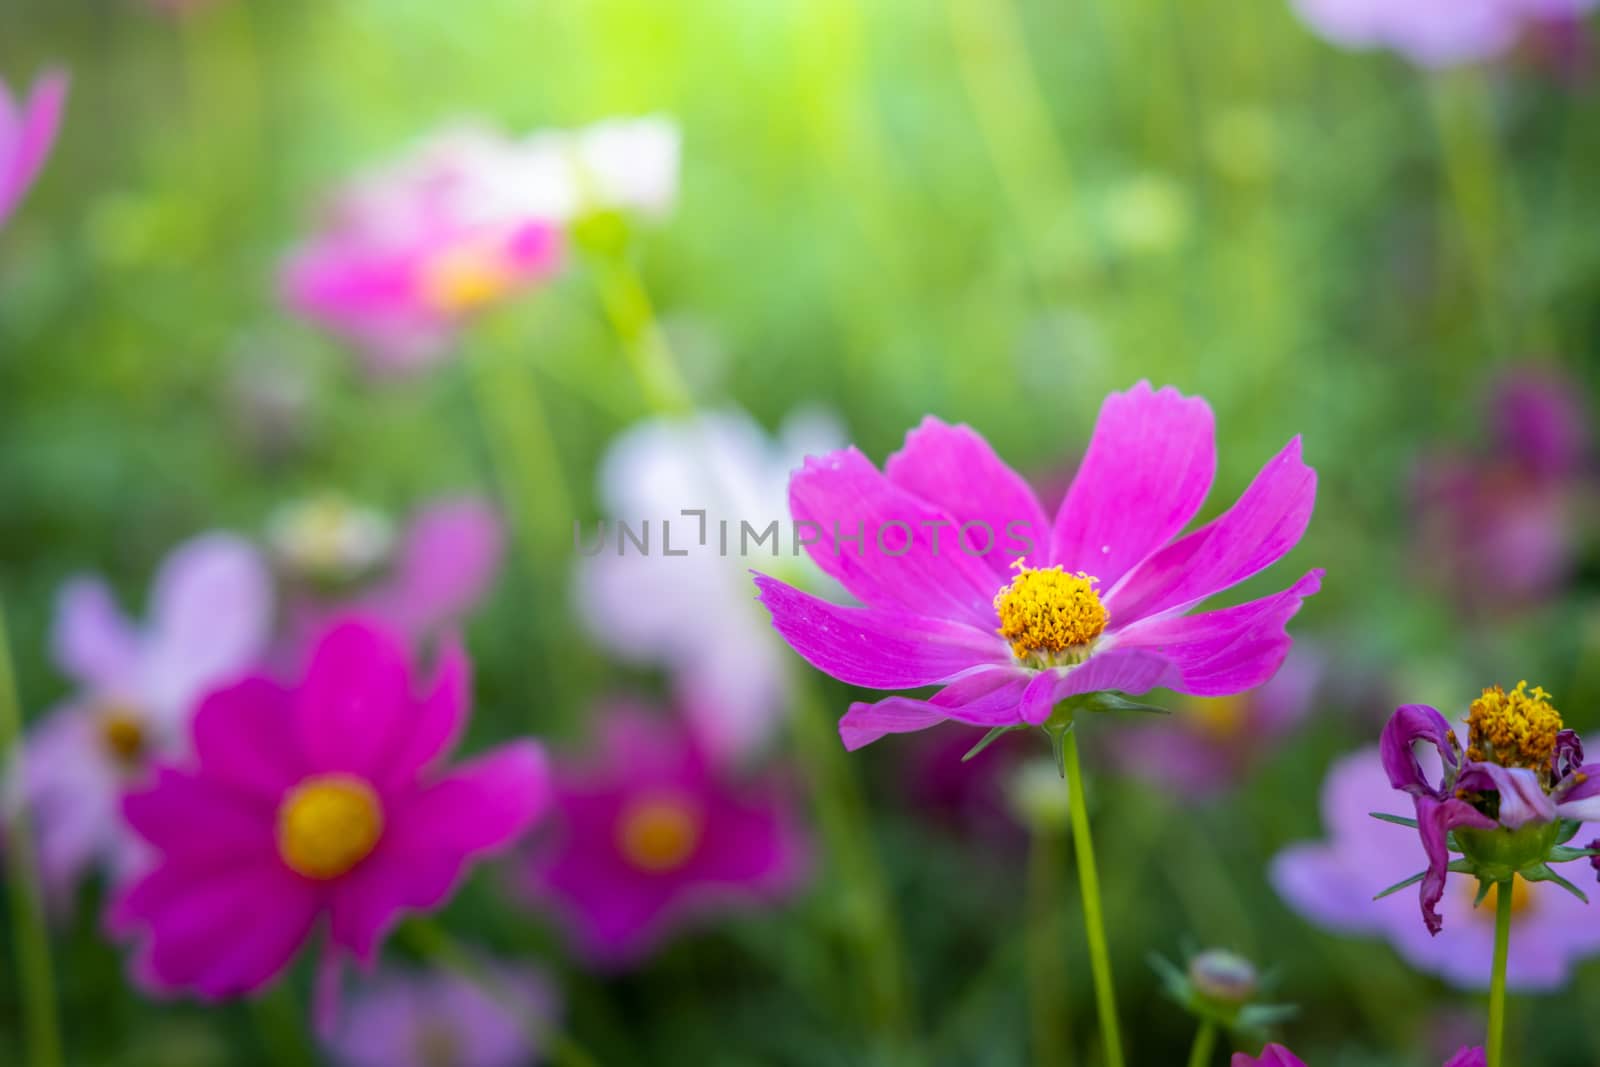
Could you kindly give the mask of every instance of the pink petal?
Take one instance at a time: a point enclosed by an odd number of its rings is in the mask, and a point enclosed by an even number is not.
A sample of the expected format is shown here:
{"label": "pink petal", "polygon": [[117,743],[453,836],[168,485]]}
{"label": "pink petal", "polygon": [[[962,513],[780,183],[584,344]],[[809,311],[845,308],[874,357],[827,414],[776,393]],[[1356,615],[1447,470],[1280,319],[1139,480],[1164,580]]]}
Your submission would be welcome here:
{"label": "pink petal", "polygon": [[188,865],[217,865],[258,856],[276,857],[275,821],[278,801],[234,790],[211,779],[171,768],[160,768],[151,787],[124,795],[121,810],[130,827],[159,851],[169,857],[180,857]]}
{"label": "pink petal", "polygon": [[131,684],[139,653],[139,638],[118,607],[109,586],[100,578],[80,577],[68,581],[58,593],[53,641],[53,652],[56,663],[68,675],[90,687],[103,690],[121,689]]}
{"label": "pink petal", "polygon": [[913,615],[890,609],[841,607],[799,591],[780,581],[758,574],[754,577],[763,604],[770,610],[775,628],[802,657],[825,673],[852,684],[884,689],[910,688],[945,682],[976,665],[1005,665],[1013,659],[1007,644],[997,634],[959,623]]}
{"label": "pink petal", "polygon": [[1176,669],[1167,657],[1148,650],[1115,648],[1093,654],[1084,664],[1070,668],[1059,668],[1038,673],[1023,694],[1020,711],[1023,721],[1041,725],[1051,714],[1057,704],[1071,696],[1104,691],[1114,691],[1137,695],[1158,687],[1169,686],[1175,681]]}
{"label": "pink petal", "polygon": [[316,642],[304,682],[297,693],[293,716],[300,747],[311,769],[318,772],[344,772],[375,779],[400,736],[410,727],[412,702],[407,651],[395,635],[364,619],[351,619],[335,625]]}
{"label": "pink petal", "polygon": [[467,498],[432,505],[417,516],[405,538],[390,587],[379,594],[375,608],[380,617],[413,635],[424,635],[467,614],[491,587],[503,559],[504,529],[497,513],[482,500]]}
{"label": "pink petal", "polygon": [[840,721],[839,732],[846,749],[854,751],[888,734],[918,731],[949,720],[985,727],[1021,724],[1020,703],[1031,676],[1027,671],[998,669],[979,670],[950,684],[927,700],[896,696],[874,703],[854,703]]}
{"label": "pink petal", "polygon": [[1273,595],[1230,608],[1186,616],[1161,616],[1137,623],[1115,635],[1116,649],[1151,649],[1171,661],[1180,675],[1168,683],[1170,687],[1192,695],[1217,696],[1242,692],[1264,683],[1274,676],[1293,643],[1284,627],[1300,608],[1304,599],[1319,591],[1323,570],[1312,570],[1290,588]]}
{"label": "pink petal", "polygon": [[418,773],[454,748],[465,725],[470,702],[471,664],[458,638],[450,637],[441,647],[434,680],[428,694],[416,704],[409,721],[398,733],[393,751],[384,759],[382,783],[394,788],[415,779]]}
{"label": "pink petal", "polygon": [[[790,481],[790,511],[800,527],[803,536],[818,539],[807,548],[816,564],[869,606],[967,622],[980,627],[994,625],[993,599],[999,587],[987,563],[954,548],[954,522],[946,512],[889,481],[856,449],[850,448],[808,459]],[[941,522],[944,533],[936,552],[932,534]],[[843,541],[860,533],[860,542]]]}
{"label": "pink petal", "polygon": [[8,119],[16,123],[8,132],[0,121],[0,134],[10,133],[10,137],[0,137],[0,224],[9,216],[38,175],[54,143],[60,124],[68,87],[68,76],[62,71],[51,71],[38,80],[23,106],[19,122],[12,108],[0,109],[0,119]]}
{"label": "pink petal", "polygon": [[1085,572],[1099,579],[1101,588],[1110,589],[1128,571],[1175,536],[1198,511],[1209,490],[1216,467],[1212,410],[1202,398],[1186,398],[1170,386],[1156,392],[1143,380],[1126,393],[1109,395],[1103,403],[1091,443],[1055,520],[1049,563],[1062,565],[1068,572]]}
{"label": "pink petal", "polygon": [[889,480],[945,511],[957,524],[975,523],[959,543],[957,528],[941,532],[946,551],[959,551],[962,543],[975,552],[988,551],[981,557],[989,566],[996,589],[1009,583],[1012,573],[1009,565],[1018,554],[1037,558],[1050,537],[1049,525],[1032,489],[1022,477],[1001,461],[983,437],[965,425],[951,426],[931,416],[907,436],[905,447],[888,458],[884,471]]}
{"label": "pink petal", "polygon": [[1315,504],[1316,473],[1301,460],[1301,441],[1297,436],[1259,472],[1249,488],[1226,513],[1155,554],[1135,569],[1105,599],[1115,629],[1144,618],[1183,609],[1245,580],[1280,559],[1301,539]]}
{"label": "pink petal", "polygon": [[276,804],[286,790],[306,774],[307,768],[290,726],[294,697],[288,689],[266,677],[254,677],[209,695],[202,703],[192,723],[195,755],[206,776],[228,782],[231,788],[259,795],[264,800]]}

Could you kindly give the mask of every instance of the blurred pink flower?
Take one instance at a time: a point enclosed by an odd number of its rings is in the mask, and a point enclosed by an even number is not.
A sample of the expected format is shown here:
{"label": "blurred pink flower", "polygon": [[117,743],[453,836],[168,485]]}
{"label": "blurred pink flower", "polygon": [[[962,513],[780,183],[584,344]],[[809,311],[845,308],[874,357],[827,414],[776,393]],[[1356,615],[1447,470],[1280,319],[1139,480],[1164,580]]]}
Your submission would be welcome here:
{"label": "blurred pink flower", "polygon": [[[323,988],[333,989],[342,952],[371,966],[381,941],[402,911],[437,909],[452,895],[472,860],[505,847],[531,826],[550,801],[544,751],[532,741],[514,741],[453,769],[442,764],[466,726],[470,667],[458,643],[444,646],[431,680],[418,677],[400,636],[360,619],[334,625],[316,645],[308,670],[290,686],[257,675],[208,697],[192,724],[193,760],[161,768],[152,787],[126,796],[123,814],[156,853],[152,864],[111,902],[107,923],[114,934],[137,942],[134,976],[156,992],[190,991],[210,1000],[249,994],[278,976],[316,929],[327,930]],[[323,1003],[318,1012],[325,1022],[333,1006]]]}
{"label": "blurred pink flower", "polygon": [[53,641],[54,657],[60,669],[77,683],[79,692],[32,727],[24,745],[20,780],[13,769],[6,800],[28,805],[45,882],[54,893],[65,895],[96,865],[105,865],[115,881],[135,867],[143,851],[125,826],[118,810],[123,788],[146,778],[152,760],[181,751],[192,711],[204,693],[256,666],[264,653],[272,621],[272,588],[269,568],[247,541],[213,532],[188,541],[171,552],[154,578],[147,624],[138,628],[124,618],[104,580],[83,577],[72,580],[60,591]]}
{"label": "blurred pink flower", "polygon": [[600,723],[599,751],[594,761],[559,764],[555,767],[556,815],[552,839],[541,843],[530,863],[528,885],[534,898],[559,915],[577,950],[597,967],[616,968],[639,962],[677,927],[727,914],[730,909],[772,900],[796,890],[808,870],[806,841],[788,791],[773,779],[738,783],[718,768],[682,729],[633,708],[606,712]]}
{"label": "blurred pink flower", "polygon": [[[1235,1053],[1231,1060],[1231,1067],[1308,1067],[1301,1059],[1281,1044],[1269,1044],[1264,1048],[1260,1057],[1252,1057],[1244,1053]],[[1442,1067],[1486,1067],[1486,1055],[1481,1047],[1462,1049],[1444,1063]]]}
{"label": "blurred pink flower", "polygon": [[[594,637],[624,661],[669,668],[677,694],[701,745],[720,762],[745,757],[769,740],[787,708],[788,657],[777,634],[765,626],[749,589],[749,566],[773,566],[769,549],[740,550],[738,527],[742,520],[759,529],[786,516],[788,475],[807,456],[836,448],[843,434],[834,418],[814,411],[791,414],[774,439],[743,412],[731,410],[637,423],[611,444],[599,470],[599,498],[612,522],[623,521],[636,529],[646,519],[659,531],[662,520],[671,520],[674,550],[686,549],[684,556],[615,552],[616,534],[594,556],[580,560],[574,590],[580,615]],[[822,578],[808,560],[788,558],[795,580],[813,584]],[[706,510],[707,536],[700,544],[698,519],[680,514],[686,508]],[[729,522],[728,551],[723,553],[718,523]]]}
{"label": "blurred pink flower", "polygon": [[503,558],[505,534],[499,515],[485,499],[469,496],[439,498],[423,506],[412,517],[397,541],[383,516],[357,507],[338,495],[327,494],[293,505],[275,517],[268,535],[274,557],[292,589],[287,608],[290,652],[305,645],[332,618],[353,612],[373,617],[418,643],[461,621],[492,588]]}
{"label": "blurred pink flower", "polygon": [[[1486,440],[1478,452],[1440,451],[1424,457],[1417,465],[1414,487],[1419,560],[1423,570],[1464,600],[1482,584],[1467,577],[1494,573],[1494,611],[1502,610],[1508,601],[1536,601],[1557,591],[1574,565],[1581,516],[1592,488],[1590,461],[1591,440],[1581,386],[1553,370],[1525,367],[1505,373],[1490,390]],[[1468,608],[1485,607],[1468,601]]]}
{"label": "blurred pink flower", "polygon": [[15,100],[4,82],[0,80],[0,226],[10,216],[40,172],[54,143],[60,123],[68,88],[68,76],[62,71],[49,71],[39,78],[25,100]]}
{"label": "blurred pink flower", "polygon": [[1294,0],[1295,7],[1312,29],[1334,43],[1355,48],[1388,48],[1400,53],[1413,62],[1428,67],[1441,67],[1496,57],[1511,48],[1527,28],[1538,23],[1575,16],[1592,9],[1598,0]]}
{"label": "blurred pink flower", "polygon": [[1135,719],[1110,734],[1111,757],[1119,769],[1179,798],[1189,800],[1218,793],[1241,783],[1253,764],[1274,750],[1275,743],[1296,727],[1308,713],[1322,673],[1321,656],[1302,645],[1292,650],[1277,674],[1258,689],[1228,696],[1182,698],[1171,715]]}
{"label": "blurred pink flower", "polygon": [[485,966],[493,991],[454,972],[385,970],[360,986],[348,1000],[341,1024],[328,1044],[333,1061],[345,1067],[520,1067],[537,1061],[540,1052],[532,1037],[551,1020],[557,1011],[557,998],[547,979],[535,970],[502,966]]}
{"label": "blurred pink flower", "polygon": [[[1403,892],[1374,901],[1375,894],[1423,870],[1429,863],[1416,834],[1370,817],[1374,810],[1412,817],[1410,799],[1393,789],[1376,745],[1337,761],[1324,780],[1321,802],[1326,841],[1294,845],[1273,858],[1270,881],[1283,899],[1302,916],[1338,934],[1385,938],[1410,965],[1466,989],[1487,988],[1491,971],[1495,920],[1493,907],[1473,907],[1478,883],[1470,876],[1451,876],[1437,910],[1443,918],[1443,931],[1434,937],[1418,919],[1416,896]],[[1519,878],[1515,883],[1516,914],[1507,971],[1509,987],[1525,991],[1553,991],[1565,986],[1574,962],[1600,953],[1600,925],[1593,922],[1589,907],[1552,882],[1529,883]]]}

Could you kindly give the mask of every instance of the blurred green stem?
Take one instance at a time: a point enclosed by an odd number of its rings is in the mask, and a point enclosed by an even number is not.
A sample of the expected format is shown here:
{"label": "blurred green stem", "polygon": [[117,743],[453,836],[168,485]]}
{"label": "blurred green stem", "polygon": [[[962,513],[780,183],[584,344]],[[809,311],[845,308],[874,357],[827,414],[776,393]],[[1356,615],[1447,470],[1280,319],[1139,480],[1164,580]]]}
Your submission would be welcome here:
{"label": "blurred green stem", "polygon": [[1504,215],[1505,201],[1487,91],[1478,71],[1460,71],[1442,75],[1433,90],[1432,97],[1453,217],[1445,220],[1446,233],[1459,231],[1464,245],[1481,318],[1489,342],[1500,347],[1509,343],[1505,320],[1505,294],[1500,290],[1501,264],[1507,251],[1503,246],[1506,229]]}
{"label": "blurred green stem", "polygon": [[1216,1041],[1217,1033],[1215,1024],[1209,1020],[1202,1022],[1192,1046],[1188,1061],[1188,1067],[1204,1067],[1211,1062]]}
{"label": "blurred green stem", "polygon": [[876,1033],[886,1039],[892,1053],[909,1048],[912,1041],[910,999],[899,934],[883,870],[878,863],[866,828],[867,816],[859,785],[846,761],[846,753],[830,725],[831,720],[809,682],[796,683],[796,703],[789,717],[798,760],[812,791],[827,854],[840,866],[840,881],[849,891],[852,905],[845,913],[851,935],[858,943]]}
{"label": "blurred green stem", "polygon": [[[13,805],[7,830],[10,859],[10,902],[20,987],[24,1006],[29,1062],[33,1067],[59,1067],[63,1062],[61,1035],[56,1009],[52,961],[28,804],[24,801]],[[27,780],[22,743],[22,719],[3,606],[0,602],[0,765],[9,767],[13,780],[21,784]]]}
{"label": "blurred green stem", "polygon": [[1091,966],[1107,1067],[1123,1067],[1124,1058],[1115,1002],[1115,994],[1110,959],[1105,935],[1101,894],[1088,815],[1076,730],[1069,723],[1059,740],[1060,763],[1068,784],[1073,838]]}
{"label": "blurred green stem", "polygon": [[694,410],[691,395],[679,372],[646,288],[623,248],[606,250],[592,258],[594,274],[606,315],[620,342],[647,403],[654,412],[663,415],[684,415]]}
{"label": "blurred green stem", "polygon": [[533,1047],[541,1049],[551,1062],[559,1067],[600,1067],[600,1061],[567,1033],[557,1028],[551,1020],[531,1018],[522,1003],[496,974],[484,967],[446,931],[430,919],[412,918],[402,928],[405,939],[415,951],[437,965],[466,979],[507,1010],[521,1025]]}
{"label": "blurred green stem", "polygon": [[1487,1042],[1487,1067],[1502,1067],[1506,1016],[1506,980],[1514,884],[1503,880],[1496,885],[1497,901],[1495,943],[1491,980]]}
{"label": "blurred green stem", "polygon": [[1060,916],[1058,872],[1061,865],[1061,832],[1054,826],[1037,824],[1031,833],[1027,877],[1027,902],[1029,933],[1025,947],[1033,1040],[1033,1063],[1042,1067],[1065,1067],[1072,1062],[1068,1026],[1070,1012]]}

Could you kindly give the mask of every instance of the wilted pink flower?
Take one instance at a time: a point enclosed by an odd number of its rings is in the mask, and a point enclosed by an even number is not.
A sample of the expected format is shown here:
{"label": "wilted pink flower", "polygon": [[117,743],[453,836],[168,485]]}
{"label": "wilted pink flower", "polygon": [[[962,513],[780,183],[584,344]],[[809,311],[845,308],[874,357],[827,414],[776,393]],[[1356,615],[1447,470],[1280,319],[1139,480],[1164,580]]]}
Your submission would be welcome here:
{"label": "wilted pink flower", "polygon": [[[1263,1050],[1259,1059],[1244,1053],[1234,1053],[1230,1067],[1308,1067],[1301,1059],[1283,1045],[1270,1043]],[[1486,1067],[1486,1053],[1482,1047],[1462,1048],[1445,1063],[1442,1067]]]}
{"label": "wilted pink flower", "polygon": [[267,535],[274,555],[292,590],[288,608],[290,645],[301,646],[332,617],[353,613],[373,617],[417,643],[460,622],[491,589],[503,559],[505,533],[499,515],[485,499],[468,496],[437,499],[419,508],[397,540],[385,517],[356,506],[341,496],[326,494],[287,508],[275,518]]}
{"label": "wilted pink flower", "polygon": [[1300,15],[1315,31],[1335,43],[1356,48],[1389,48],[1422,66],[1439,67],[1492,58],[1511,48],[1525,29],[1537,22],[1575,16],[1594,8],[1596,0],[1294,0]]}
{"label": "wilted pink flower", "polygon": [[[1374,900],[1374,896],[1427,866],[1424,850],[1405,829],[1371,818],[1371,811],[1410,815],[1412,805],[1390,785],[1378,747],[1373,746],[1339,760],[1329,772],[1322,787],[1321,806],[1326,840],[1290,846],[1271,861],[1270,880],[1279,894],[1300,915],[1338,934],[1383,937],[1413,968],[1442,977],[1459,988],[1482,989],[1489,985],[1493,955],[1495,916],[1492,900],[1476,908],[1477,880],[1462,875],[1451,879],[1436,906],[1444,927],[1436,938],[1418,921],[1416,898],[1403,893]],[[1589,907],[1551,882],[1529,883],[1519,877],[1514,884],[1515,917],[1507,973],[1509,987],[1524,991],[1555,990],[1566,985],[1573,963],[1600,952],[1600,932]]]}
{"label": "wilted pink flower", "polygon": [[1502,377],[1491,390],[1485,446],[1477,453],[1442,451],[1426,456],[1418,465],[1415,483],[1418,553],[1424,569],[1473,608],[1484,608],[1469,598],[1481,585],[1465,577],[1490,572],[1496,575],[1493,611],[1502,612],[1508,603],[1536,600],[1558,590],[1574,566],[1581,517],[1592,489],[1588,421],[1580,385],[1552,371],[1521,368]]}
{"label": "wilted pink flower", "polygon": [[1215,469],[1212,411],[1204,401],[1144,383],[1107,398],[1082,465],[1053,523],[1048,522],[1030,487],[973,430],[927,418],[880,472],[854,447],[809,460],[790,482],[790,508],[814,561],[866,606],[843,608],[760,574],[755,582],[779,632],[812,665],[845,682],[882,690],[942,686],[929,700],[898,696],[850,708],[839,727],[846,747],[856,749],[887,734],[919,730],[948,719],[989,728],[1043,723],[1065,698],[1107,690],[1141,694],[1160,686],[1196,696],[1224,696],[1255,687],[1273,676],[1291,645],[1285,624],[1320,586],[1321,570],[1312,570],[1287,590],[1235,607],[1196,614],[1186,612],[1276,562],[1299,541],[1312,512],[1317,476],[1302,460],[1299,437],[1267,464],[1234,507],[1212,522],[1178,538],[1205,500]]}
{"label": "wilted pink flower", "polygon": [[93,866],[104,865],[115,880],[126,874],[143,853],[136,838],[128,833],[118,810],[123,788],[145,779],[152,760],[183,750],[191,714],[204,693],[258,665],[272,625],[272,585],[267,565],[247,542],[224,533],[198,536],[173,550],[154,577],[146,625],[138,628],[123,616],[104,580],[82,577],[70,581],[59,593],[53,644],[55,662],[79,687],[75,694],[31,729],[23,749],[21,781],[13,774],[8,801],[28,804],[45,883],[64,896]]}
{"label": "wilted pink flower", "polygon": [[528,969],[485,965],[490,988],[452,972],[386,970],[361,984],[348,1000],[342,1021],[329,1044],[332,1059],[343,1067],[524,1067],[540,1057],[535,1036],[549,1024],[557,1009],[557,997],[544,975]]}
{"label": "wilted pink flower", "polygon": [[1187,698],[1179,702],[1171,715],[1136,720],[1109,736],[1112,759],[1121,770],[1178,797],[1189,799],[1215,794],[1239,783],[1255,762],[1272,751],[1275,743],[1296,727],[1310,710],[1322,669],[1318,655],[1300,646],[1290,653],[1277,675],[1255,690],[1226,696]]}
{"label": "wilted pink flower", "polygon": [[736,782],[714,764],[687,733],[639,710],[617,708],[601,719],[600,753],[592,763],[557,764],[554,776],[556,796],[553,838],[536,851],[529,872],[530,891],[560,916],[577,949],[597,967],[621,967],[641,960],[678,926],[711,920],[735,908],[771,900],[795,890],[806,871],[804,836],[786,789],[776,781]]}
{"label": "wilted pink flower", "polygon": [[68,86],[68,76],[62,71],[49,71],[37,81],[24,101],[15,100],[4,82],[0,80],[0,225],[4,224],[38,175],[53,145],[60,123]]}
{"label": "wilted pink flower", "polygon": [[441,763],[464,729],[469,698],[469,664],[459,644],[446,643],[431,680],[417,678],[401,637],[363,620],[338,623],[317,643],[305,675],[289,686],[260,675],[209,696],[193,719],[193,760],[161,769],[153,785],[124,799],[124,816],[156,853],[148,870],[117,896],[107,917],[113,932],[138,943],[134,974],[150,989],[216,999],[248,994],[275,978],[317,929],[327,931],[329,965],[345,953],[370,966],[382,939],[402,911],[436,909],[451,896],[473,859],[511,844],[549,804],[549,786],[543,751],[533,741],[512,742],[457,768]]}
{"label": "wilted pink flower", "polygon": [[508,181],[502,172],[515,166],[511,145],[490,131],[466,130],[444,134],[420,146],[398,165],[361,177],[337,195],[320,231],[293,253],[282,270],[283,291],[291,309],[354,341],[371,371],[392,374],[414,371],[448,356],[457,330],[468,318],[548,277],[560,267],[563,240],[558,219],[528,212],[494,193]]}
{"label": "wilted pink flower", "polygon": [[[785,515],[788,474],[809,453],[836,447],[843,436],[835,420],[821,413],[797,413],[786,420],[775,439],[743,412],[723,410],[677,419],[652,419],[634,426],[610,445],[599,473],[599,496],[608,516],[604,538],[580,564],[574,589],[580,616],[596,639],[624,660],[669,668],[678,698],[704,748],[720,761],[745,758],[771,738],[787,709],[786,679],[792,663],[776,634],[761,624],[761,612],[749,595],[748,567],[771,564],[776,544],[750,545],[738,532],[742,521],[759,531]],[[663,522],[671,522],[672,556],[659,539],[653,552],[617,551],[619,521],[637,530],[647,522],[664,541]],[[807,560],[790,558],[796,582],[821,579]],[[683,508],[704,510],[704,532],[694,515],[682,515]]]}

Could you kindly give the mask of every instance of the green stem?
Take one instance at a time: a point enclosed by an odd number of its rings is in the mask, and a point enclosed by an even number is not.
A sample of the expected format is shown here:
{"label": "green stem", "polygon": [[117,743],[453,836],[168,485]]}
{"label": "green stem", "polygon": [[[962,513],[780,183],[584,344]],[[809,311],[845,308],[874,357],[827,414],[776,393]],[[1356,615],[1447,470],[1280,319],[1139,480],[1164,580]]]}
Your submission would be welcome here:
{"label": "green stem", "polygon": [[1508,958],[1514,884],[1508,880],[1497,883],[1497,901],[1495,945],[1490,994],[1487,1047],[1487,1067],[1502,1067],[1506,1012],[1506,975]]}
{"label": "green stem", "polygon": [[[26,802],[14,805],[8,827],[10,862],[10,903],[20,985],[23,996],[30,1067],[59,1067],[63,1062],[61,1034],[56,1008],[52,962],[30,816]],[[0,604],[0,764],[9,765],[17,781],[25,783],[27,774],[21,742],[22,720],[3,608]]]}
{"label": "green stem", "polygon": [[1069,727],[1060,740],[1061,766],[1068,782],[1072,829],[1091,967],[1107,1067],[1123,1067],[1124,1061],[1109,953],[1105,936],[1101,896],[1085,796],[1076,730]]}
{"label": "green stem", "polygon": [[1033,1062],[1043,1067],[1058,1067],[1071,1063],[1070,1042],[1066,1026],[1069,1017],[1061,923],[1058,904],[1060,895],[1057,874],[1061,859],[1059,830],[1050,826],[1039,826],[1033,830],[1030,841],[1027,877],[1027,903],[1029,932],[1025,947],[1033,1041]]}
{"label": "green stem", "polygon": [[1215,1045],[1217,1033],[1215,1024],[1208,1019],[1201,1024],[1193,1043],[1188,1061],[1188,1067],[1204,1067],[1211,1062]]}
{"label": "green stem", "polygon": [[595,276],[607,317],[620,342],[648,405],[659,415],[682,415],[693,411],[692,397],[678,370],[670,347],[663,332],[646,288],[623,251],[602,254],[595,261]]}

